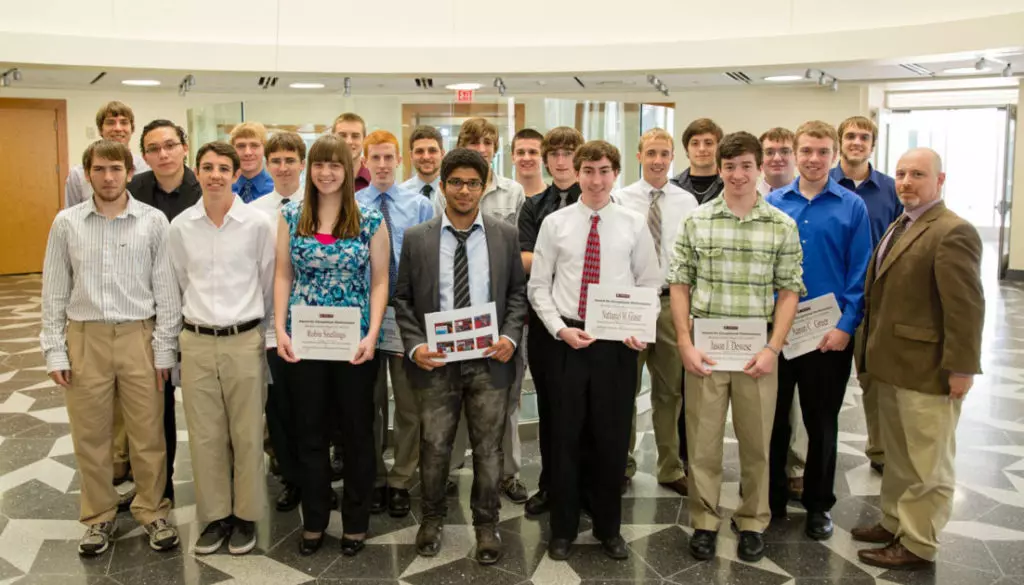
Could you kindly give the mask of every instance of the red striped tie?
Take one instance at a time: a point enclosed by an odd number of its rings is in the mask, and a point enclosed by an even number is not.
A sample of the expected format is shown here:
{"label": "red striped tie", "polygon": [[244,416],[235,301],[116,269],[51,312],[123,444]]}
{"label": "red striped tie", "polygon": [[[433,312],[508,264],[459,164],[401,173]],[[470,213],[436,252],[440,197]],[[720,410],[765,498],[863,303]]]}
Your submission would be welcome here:
{"label": "red striped tie", "polygon": [[598,284],[600,280],[600,237],[598,231],[598,223],[601,217],[595,213],[591,218],[591,228],[588,236],[585,257],[580,294],[578,313],[581,320],[586,321],[586,313],[589,283]]}

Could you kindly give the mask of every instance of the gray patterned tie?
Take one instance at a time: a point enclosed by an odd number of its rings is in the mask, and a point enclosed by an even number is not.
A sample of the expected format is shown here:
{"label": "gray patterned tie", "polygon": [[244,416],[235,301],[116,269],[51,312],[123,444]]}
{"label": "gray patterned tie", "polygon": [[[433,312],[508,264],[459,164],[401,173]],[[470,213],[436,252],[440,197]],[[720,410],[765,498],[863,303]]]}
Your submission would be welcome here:
{"label": "gray patterned tie", "polygon": [[466,250],[466,241],[476,226],[475,224],[470,230],[464,231],[457,230],[450,226],[446,228],[455,236],[457,243],[453,261],[454,283],[454,309],[466,308],[470,306],[469,272],[468,269],[468,258]]}
{"label": "gray patterned tie", "polygon": [[664,197],[664,191],[659,189],[652,189],[650,193],[651,197],[647,221],[650,232],[653,239],[656,252],[658,258],[659,266],[661,265],[662,237],[662,222],[661,211],[658,201]]}

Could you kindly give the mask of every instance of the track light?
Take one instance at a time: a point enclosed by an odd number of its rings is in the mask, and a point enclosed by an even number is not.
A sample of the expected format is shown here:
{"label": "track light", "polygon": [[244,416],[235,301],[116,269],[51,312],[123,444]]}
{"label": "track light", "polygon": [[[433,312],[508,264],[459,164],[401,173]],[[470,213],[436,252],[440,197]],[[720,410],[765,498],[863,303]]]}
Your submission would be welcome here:
{"label": "track light", "polygon": [[0,77],[0,87],[9,87],[10,83],[8,79],[7,75],[3,75],[1,76]]}
{"label": "track light", "polygon": [[839,84],[837,79],[833,78],[832,77],[832,82],[830,86],[831,91],[836,92],[837,92],[839,88]]}
{"label": "track light", "polygon": [[495,77],[493,82],[493,86],[498,89],[499,95],[504,96],[507,90],[505,83],[501,77]]}
{"label": "track light", "polygon": [[[179,96],[183,97],[194,87],[195,83],[195,78],[193,74],[188,74],[183,78],[179,84],[178,89]],[[264,78],[261,77],[260,80],[261,85],[262,85]]]}
{"label": "track light", "polygon": [[18,82],[22,80],[22,74],[18,68],[11,68],[1,74],[0,75],[0,87],[10,87],[13,82]]}
{"label": "track light", "polygon": [[974,68],[978,71],[984,71],[987,67],[987,62],[985,58],[981,57],[975,64]]}
{"label": "track light", "polygon": [[805,79],[809,80],[813,79],[813,70],[809,68],[805,70],[804,77]]}
{"label": "track light", "polygon": [[1004,77],[1011,77],[1012,75],[1012,65],[1011,63],[1007,63],[1003,69],[1001,75]]}
{"label": "track light", "polygon": [[665,96],[669,96],[668,88],[657,76],[650,74],[647,76],[647,80],[650,85]]}
{"label": "track light", "polygon": [[344,77],[344,97],[351,97],[351,92],[352,82],[351,77]]}
{"label": "track light", "polygon": [[21,81],[22,79],[22,74],[20,70],[15,68],[12,72],[12,76],[14,81]]}

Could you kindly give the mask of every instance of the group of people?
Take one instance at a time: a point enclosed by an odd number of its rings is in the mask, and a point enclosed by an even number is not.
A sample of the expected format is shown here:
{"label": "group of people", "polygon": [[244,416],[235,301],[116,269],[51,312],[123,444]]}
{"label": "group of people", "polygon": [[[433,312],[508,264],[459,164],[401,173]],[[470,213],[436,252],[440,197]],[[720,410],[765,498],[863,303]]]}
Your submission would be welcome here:
{"label": "group of people", "polygon": [[[621,500],[635,471],[635,404],[644,363],[650,372],[658,483],[689,498],[692,556],[710,560],[716,553],[726,415],[730,406],[739,449],[741,503],[731,516],[741,560],[756,562],[766,553],[763,534],[770,522],[785,519],[794,497],[806,508],[805,533],[815,541],[831,538],[839,413],[855,358],[864,398],[871,466],[882,475],[882,521],[853,531],[854,539],[885,545],[859,553],[865,563],[891,568],[928,567],[952,507],[955,431],[962,401],[979,371],[984,298],[980,282],[981,243],[975,228],[942,205],[942,160],[927,148],[903,155],[892,178],[870,166],[878,129],[866,117],[768,130],[759,138],[742,131],[727,135],[709,118],[692,121],[681,137],[690,168],[670,178],[676,142],[666,129],[649,129],[638,140],[639,182],[616,189],[624,160],[616,147],[567,127],[519,130],[510,142],[517,180],[498,176],[491,164],[499,143],[497,127],[481,117],[467,120],[450,153],[436,128],[417,126],[407,142],[416,174],[401,184],[402,145],[388,130],[369,132],[358,114],[345,113],[308,149],[301,136],[248,122],[235,126],[229,141],[204,144],[190,170],[185,131],[169,120],[153,120],[141,130],[141,161],[127,148],[135,126],[130,107],[111,101],[96,116],[101,135],[67,179],[67,206],[53,221],[44,268],[42,346],[51,378],[64,387],[81,482],[82,555],[101,555],[110,545],[120,500],[114,485],[131,476],[137,489],[129,505],[154,550],[171,550],[180,540],[167,519],[173,500],[174,388],[181,386],[201,530],[194,552],[250,552],[266,507],[264,431],[268,432],[273,469],[283,482],[276,509],[302,508],[301,555],[320,550],[331,511],[339,506],[331,478],[343,477],[341,552],[354,556],[364,547],[371,513],[409,514],[417,469],[423,493],[417,553],[433,557],[442,547],[451,472],[472,448],[472,512],[478,563],[493,564],[503,555],[498,523],[501,495],[535,515],[550,513],[549,557],[567,560],[585,511],[605,554],[617,560],[629,557],[621,532]],[[589,285],[656,289],[660,298],[655,341],[597,339],[586,330]],[[359,309],[360,338],[350,360],[303,359],[292,340],[292,308],[308,306]],[[496,334],[479,359],[448,361],[442,347],[428,343],[428,314],[494,304]],[[723,371],[695,342],[694,327],[702,319],[755,319],[764,324],[767,344],[753,350],[743,371]],[[833,294],[842,316],[812,352],[789,359],[782,353],[800,302]],[[536,389],[542,469],[532,497],[519,477],[518,406],[527,363]],[[384,464],[389,378],[395,405],[392,468]],[[379,350],[386,318],[400,330],[402,352]]]}

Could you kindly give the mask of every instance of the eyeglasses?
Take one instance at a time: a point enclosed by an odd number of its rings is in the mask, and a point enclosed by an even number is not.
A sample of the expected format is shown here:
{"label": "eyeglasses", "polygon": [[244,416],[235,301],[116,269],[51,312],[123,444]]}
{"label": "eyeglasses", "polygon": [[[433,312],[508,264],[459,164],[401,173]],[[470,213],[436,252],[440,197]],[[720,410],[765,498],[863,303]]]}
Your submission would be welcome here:
{"label": "eyeglasses", "polygon": [[183,145],[181,142],[168,142],[161,145],[152,145],[148,146],[144,149],[144,153],[150,155],[158,154],[162,151],[172,152],[176,147]]}
{"label": "eyeglasses", "polygon": [[774,149],[765,149],[764,154],[765,158],[771,158],[777,155],[783,157],[787,157],[793,155],[793,149],[783,148],[778,150]]}
{"label": "eyeglasses", "polygon": [[467,187],[470,192],[478,192],[482,190],[483,186],[483,182],[479,180],[475,179],[467,181],[457,178],[449,178],[446,182],[449,188],[457,191],[461,190],[463,186]]}

